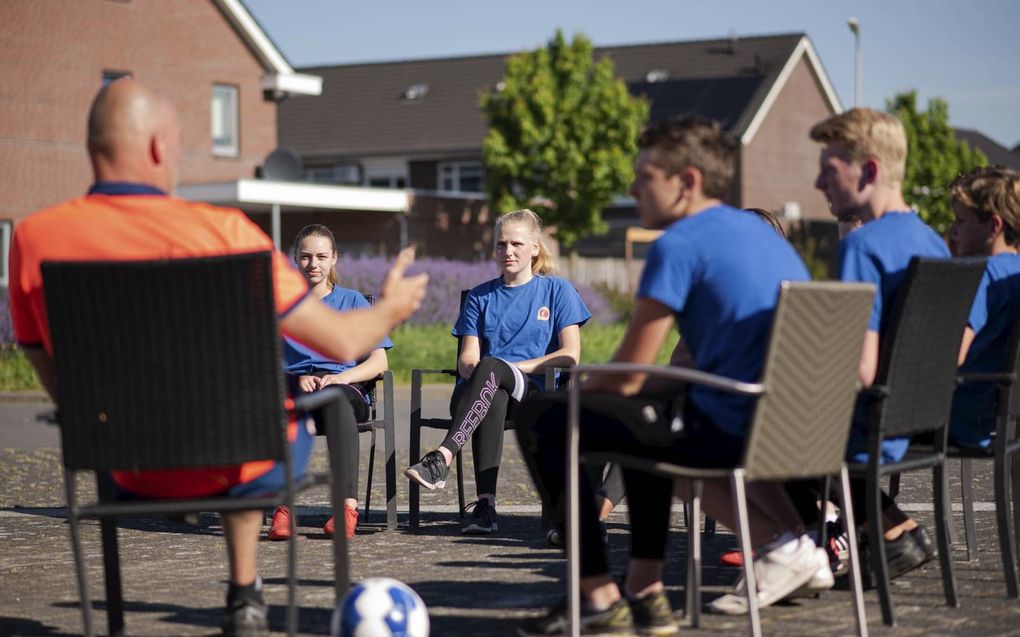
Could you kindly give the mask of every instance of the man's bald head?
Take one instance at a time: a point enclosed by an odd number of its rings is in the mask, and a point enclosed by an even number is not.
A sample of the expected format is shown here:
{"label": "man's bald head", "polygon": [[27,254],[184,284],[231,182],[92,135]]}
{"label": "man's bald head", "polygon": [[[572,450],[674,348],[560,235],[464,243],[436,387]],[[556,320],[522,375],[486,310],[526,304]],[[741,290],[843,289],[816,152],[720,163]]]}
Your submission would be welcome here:
{"label": "man's bald head", "polygon": [[132,79],[122,79],[110,83],[99,92],[90,111],[88,123],[88,147],[97,181],[126,181],[152,185],[169,192],[176,186],[180,155],[180,128],[176,109],[169,98]]}

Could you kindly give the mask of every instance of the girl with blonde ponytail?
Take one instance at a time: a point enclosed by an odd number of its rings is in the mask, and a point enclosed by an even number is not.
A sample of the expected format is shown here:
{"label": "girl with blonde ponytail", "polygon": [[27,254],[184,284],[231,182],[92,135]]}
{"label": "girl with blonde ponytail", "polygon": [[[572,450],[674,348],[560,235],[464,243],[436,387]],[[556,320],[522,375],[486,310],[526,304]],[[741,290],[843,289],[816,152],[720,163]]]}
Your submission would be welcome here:
{"label": "girl with blonde ponytail", "polygon": [[[344,531],[348,539],[354,535],[359,517],[357,496],[359,445],[357,423],[369,420],[369,395],[361,383],[372,380],[388,369],[387,349],[393,346],[388,336],[364,360],[340,362],[327,358],[295,341],[284,338],[283,348],[285,368],[292,393],[309,393],[331,385],[340,387],[346,398],[340,405],[341,437],[339,444],[343,458],[342,465],[345,471]],[[309,287],[309,294],[320,299],[331,308],[341,311],[370,307],[368,300],[357,291],[339,286],[336,268],[338,254],[334,234],[326,225],[312,224],[301,229],[294,240],[294,258]],[[290,512],[286,507],[278,507],[274,512],[268,540],[287,540],[291,535]],[[331,516],[322,530],[330,538],[335,531],[335,521]],[[318,436],[323,434],[316,422]]]}
{"label": "girl with blonde ponytail", "polygon": [[495,497],[505,421],[529,392],[544,389],[543,371],[548,367],[568,367],[578,364],[581,346],[580,327],[592,316],[572,284],[553,275],[557,266],[542,238],[542,220],[531,210],[518,210],[499,217],[495,224],[494,257],[502,272],[499,277],[471,289],[452,332],[461,341],[458,362],[459,379],[451,400],[452,425],[440,447],[426,454],[421,461],[405,470],[405,475],[428,489],[443,488],[451,461],[471,438],[478,500],[468,507],[474,510],[464,520],[462,534],[488,534],[497,530]]}

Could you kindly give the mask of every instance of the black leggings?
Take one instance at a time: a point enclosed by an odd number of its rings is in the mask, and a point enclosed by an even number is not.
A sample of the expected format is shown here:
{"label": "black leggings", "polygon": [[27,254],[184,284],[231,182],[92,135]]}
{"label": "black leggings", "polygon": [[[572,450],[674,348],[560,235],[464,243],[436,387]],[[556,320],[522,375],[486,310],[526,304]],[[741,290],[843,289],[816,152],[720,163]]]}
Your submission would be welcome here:
{"label": "black leggings", "polygon": [[[340,426],[339,424],[340,438],[336,443],[340,448],[345,485],[343,497],[357,499],[359,472],[359,435],[357,424],[369,419],[369,405],[359,390],[350,385],[335,385],[342,390],[346,399],[339,402]],[[325,435],[325,431],[321,422],[315,422],[316,435]],[[331,445],[335,443],[327,438],[327,444]],[[326,372],[313,374],[323,376]],[[303,393],[298,389],[294,393]]]}
{"label": "black leggings", "polygon": [[[700,467],[728,467],[739,463],[744,441],[720,431],[690,402],[684,407],[682,425],[676,433],[671,430],[678,407],[676,394],[624,397],[614,394],[588,392],[581,395],[581,426],[580,447],[583,452],[619,452]],[[567,404],[567,392],[539,393],[524,402],[515,419],[517,434],[526,463],[555,524],[562,525],[565,518],[565,463]],[[674,487],[672,480],[624,468],[622,472],[629,504],[632,558],[662,560],[665,552]],[[602,483],[601,467],[583,466],[580,475],[580,512],[581,574],[587,576],[608,574],[609,569],[598,523],[594,486]]]}
{"label": "black leggings", "polygon": [[504,438],[504,428],[506,420],[513,417],[519,402],[513,395],[523,396],[529,388],[527,377],[508,363],[500,359],[487,357],[480,361],[467,381],[458,384],[454,389],[450,409],[453,416],[453,423],[441,445],[455,455],[463,448],[468,439],[472,439],[473,460],[477,494],[495,494]]}

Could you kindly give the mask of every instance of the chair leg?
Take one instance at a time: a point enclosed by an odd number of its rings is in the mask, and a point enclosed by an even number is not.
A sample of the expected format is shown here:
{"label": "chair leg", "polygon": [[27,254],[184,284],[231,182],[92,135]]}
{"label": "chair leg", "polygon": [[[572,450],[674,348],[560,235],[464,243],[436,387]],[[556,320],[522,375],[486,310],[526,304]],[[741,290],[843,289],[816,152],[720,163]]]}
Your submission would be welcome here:
{"label": "chair leg", "polygon": [[463,460],[463,449],[456,454],[457,472],[457,480],[458,496],[459,510],[463,511],[466,505],[465,500],[464,475]]}
{"label": "chair leg", "polygon": [[715,519],[709,516],[705,516],[704,527],[704,533],[709,537],[715,537],[717,528],[717,523]]}
{"label": "chair leg", "polygon": [[[892,601],[882,525],[881,497],[881,485],[877,475],[877,466],[875,471],[869,471],[866,488],[866,505],[868,516],[868,525],[869,541],[872,571],[880,603],[884,623],[889,626],[896,626]],[[871,463],[878,462],[872,457]]]}
{"label": "chair leg", "polygon": [[748,602],[749,631],[752,637],[761,637],[762,631],[757,598],[757,585],[754,574],[753,565],[753,550],[751,543],[745,485],[743,469],[735,469],[731,477],[737,523],[737,530],[739,545],[744,557],[743,564],[745,580],[745,590],[747,594]]}
{"label": "chair leg", "polygon": [[[961,494],[963,518],[964,538],[966,549],[966,558],[968,562],[973,561],[976,556],[976,543],[973,498],[973,481],[972,461],[968,458],[963,458],[960,465],[961,485]],[[952,513],[951,507],[948,512],[951,517]],[[950,543],[954,543],[951,538]]]}
{"label": "chair leg", "polygon": [[[867,637],[868,633],[867,623],[861,578],[861,563],[858,547],[856,525],[850,495],[850,484],[848,471],[845,465],[841,468],[839,496],[841,513],[844,527],[847,531],[850,557],[850,580],[853,593],[853,603],[858,637]],[[828,494],[828,489],[822,492]]]}
{"label": "chair leg", "polygon": [[385,461],[384,469],[385,478],[387,530],[397,530],[397,484],[396,469],[395,416],[392,372],[387,370],[384,374],[385,389],[383,394],[384,400],[384,427]]}
{"label": "chair leg", "polygon": [[891,499],[895,499],[898,495],[900,487],[901,476],[898,472],[890,475],[889,480],[889,485],[888,494]]}
{"label": "chair leg", "polygon": [[1000,552],[1008,596],[1012,598],[1018,598],[1017,570],[1014,549],[1014,540],[1011,522],[1009,495],[1010,489],[1010,472],[1011,458],[997,448],[994,463],[994,492],[996,511],[996,516],[1000,548]]}
{"label": "chair leg", "polygon": [[[409,463],[417,462],[421,455],[421,371],[412,369],[411,410],[409,428]],[[408,479],[408,496],[409,516],[408,521],[410,529],[417,529],[419,525],[420,493],[420,486],[413,480]]]}
{"label": "chair leg", "polygon": [[83,623],[83,634],[87,637],[94,637],[94,631],[91,610],[92,604],[84,560],[76,502],[74,474],[65,469],[65,489],[67,501],[68,521],[76,572]]}
{"label": "chair leg", "polygon": [[[688,536],[688,552],[686,582],[686,594],[685,613],[691,627],[696,628],[700,626],[701,603],[701,570],[702,566],[700,532],[699,524],[688,524],[684,525]],[[700,504],[702,485],[701,480],[692,480],[688,502],[684,507],[685,515],[689,506],[690,514],[688,520],[700,521]]]}
{"label": "chair leg", "polygon": [[944,460],[933,468],[935,514],[937,537],[943,584],[947,605],[955,608],[959,607],[949,539],[950,519],[951,514],[947,507],[948,499],[948,485]]}
{"label": "chair leg", "polygon": [[111,637],[124,637],[124,627],[123,603],[116,520],[104,518],[100,522],[101,529],[106,595],[106,599],[109,633]]}
{"label": "chair leg", "polygon": [[[297,514],[293,494],[289,495],[287,505],[291,512],[290,521],[290,535],[288,539],[288,549],[287,574],[288,590],[286,620],[287,631],[288,637],[292,637],[297,633],[298,623],[296,592],[296,584],[297,580],[296,571],[297,531]],[[336,535],[344,535],[344,528],[342,527]],[[339,516],[336,520],[343,524],[344,518]]]}
{"label": "chair leg", "polygon": [[370,510],[372,481],[373,477],[376,451],[376,432],[374,426],[370,431],[371,442],[370,443],[370,454],[368,467],[366,492],[364,508],[365,514],[365,522],[368,523],[370,519]]}
{"label": "chair leg", "polygon": [[[109,633],[111,637],[122,637],[124,633],[123,599],[116,520],[112,518],[102,518],[100,522],[104,568],[104,575]],[[101,501],[111,501],[117,498],[110,478],[104,474],[97,473],[97,488]]]}
{"label": "chair leg", "polygon": [[1007,463],[1009,468],[1008,472],[1011,477],[1011,487],[1007,496],[1007,502],[1009,503],[1013,518],[1014,557],[1020,561],[1020,462],[1016,462],[1010,455],[1010,461]]}

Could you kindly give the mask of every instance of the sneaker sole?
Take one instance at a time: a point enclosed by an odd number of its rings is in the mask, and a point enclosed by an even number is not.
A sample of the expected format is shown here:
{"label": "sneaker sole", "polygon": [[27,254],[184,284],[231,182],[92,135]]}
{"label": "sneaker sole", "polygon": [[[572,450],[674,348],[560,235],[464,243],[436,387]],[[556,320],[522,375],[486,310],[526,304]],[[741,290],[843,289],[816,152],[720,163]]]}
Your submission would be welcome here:
{"label": "sneaker sole", "polygon": [[680,628],[679,623],[667,626],[649,626],[645,627],[637,626],[635,627],[636,633],[642,637],[674,637],[680,634]]}
{"label": "sneaker sole", "polygon": [[404,476],[414,481],[423,487],[432,490],[444,488],[446,483],[445,480],[434,483],[431,483],[426,480],[416,471],[409,468],[404,471]]}
{"label": "sneaker sole", "polygon": [[498,531],[498,525],[494,523],[488,528],[482,526],[472,525],[462,528],[461,534],[468,535],[488,535]]}

